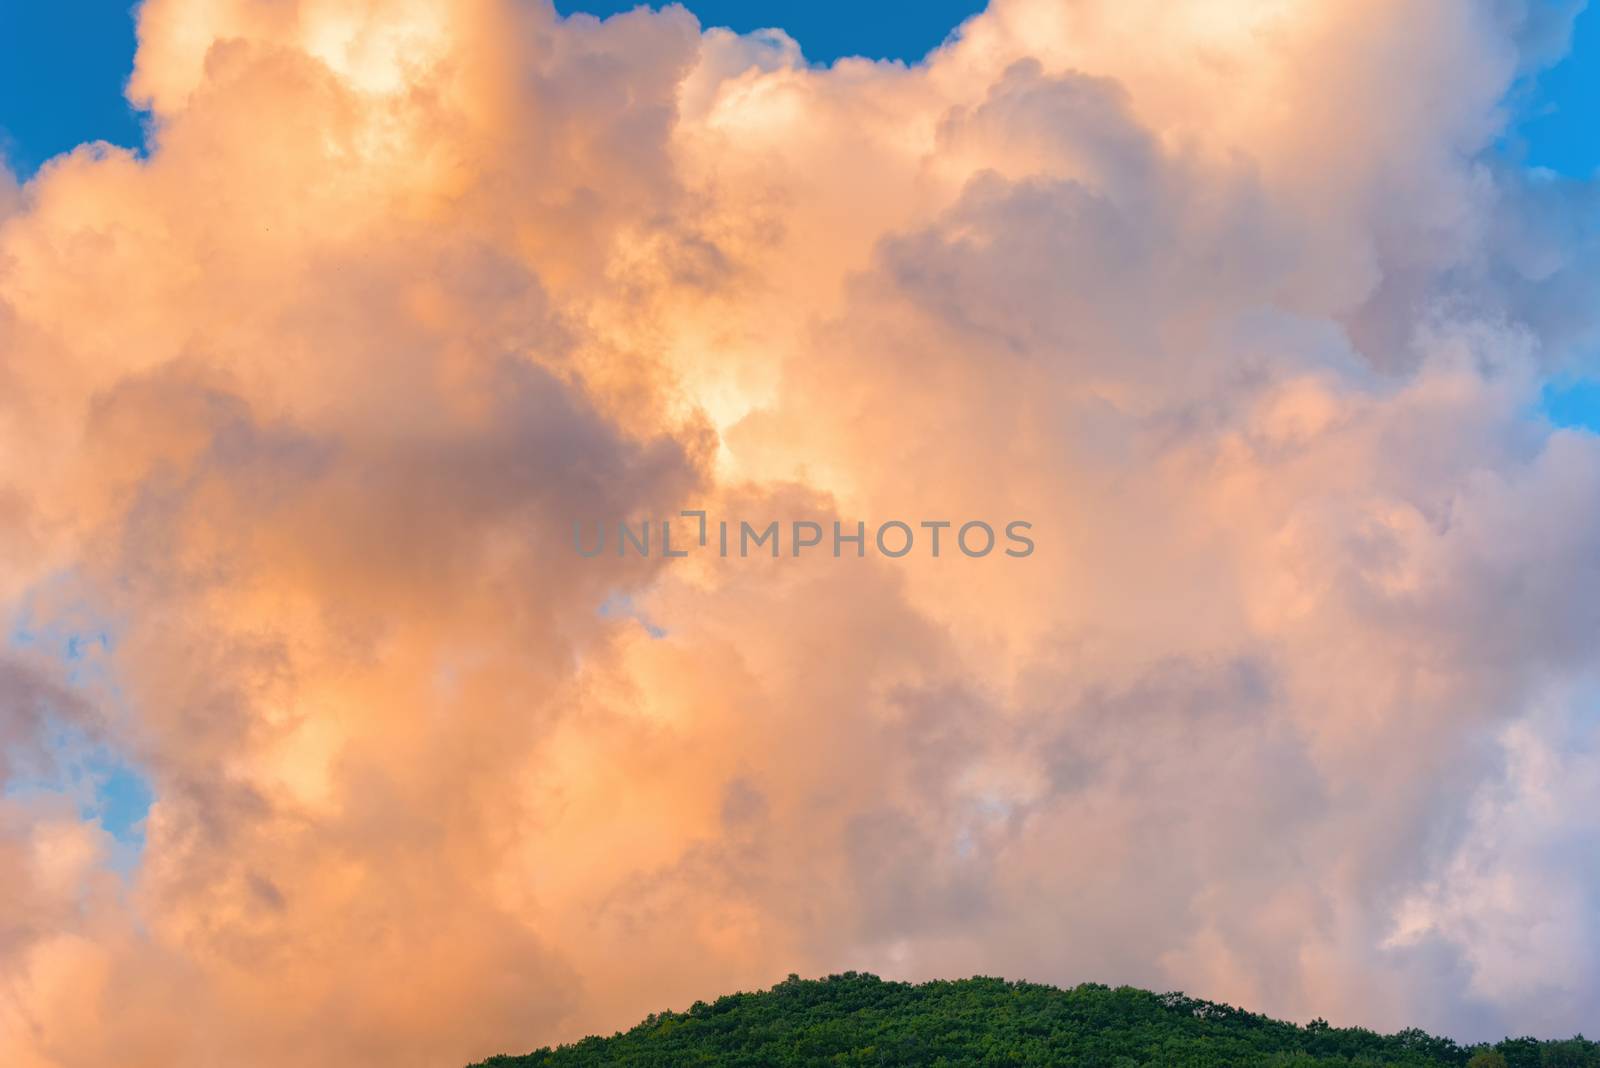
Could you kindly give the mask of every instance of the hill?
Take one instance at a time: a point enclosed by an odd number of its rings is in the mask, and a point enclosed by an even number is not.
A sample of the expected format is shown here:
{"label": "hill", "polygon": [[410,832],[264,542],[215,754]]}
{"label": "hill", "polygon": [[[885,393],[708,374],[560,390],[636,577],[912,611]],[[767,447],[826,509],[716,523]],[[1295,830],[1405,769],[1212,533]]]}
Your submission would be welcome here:
{"label": "hill", "polygon": [[592,1068],[598,1066],[785,1068],[789,1066],[986,1066],[1082,1066],[1088,1068],[1239,1066],[1452,1066],[1478,1068],[1600,1068],[1600,1044],[1578,1038],[1562,1041],[1509,1039],[1492,1046],[1467,1047],[1414,1029],[1387,1036],[1359,1028],[1335,1028],[1319,1020],[1302,1027],[1222,1004],[1132,988],[1087,984],[1070,989],[984,978],[911,984],[885,981],[869,974],[849,973],[812,981],[793,976],[765,992],[735,994],[692,1006],[687,1012],[654,1014],[629,1031],[521,1055],[492,1057],[483,1068]]}

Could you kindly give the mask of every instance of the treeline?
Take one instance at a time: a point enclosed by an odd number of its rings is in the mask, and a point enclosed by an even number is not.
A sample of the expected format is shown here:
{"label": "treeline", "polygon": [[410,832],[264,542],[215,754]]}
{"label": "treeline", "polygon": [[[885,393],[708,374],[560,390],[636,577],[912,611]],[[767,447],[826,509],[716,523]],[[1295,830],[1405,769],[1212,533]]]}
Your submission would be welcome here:
{"label": "treeline", "polygon": [[496,1056],[483,1064],[489,1068],[588,1068],[592,1066],[786,1068],[790,1066],[903,1066],[921,1068],[1036,1066],[1207,1068],[1214,1066],[1400,1066],[1468,1068],[1600,1068],[1600,1045],[1580,1037],[1563,1041],[1513,1039],[1472,1048],[1413,1029],[1386,1036],[1361,1028],[1337,1028],[1319,1020],[1302,1027],[1222,1004],[1133,988],[1086,984],[1070,989],[984,978],[910,985],[853,972],[812,981],[793,976],[766,992],[727,995],[712,1003],[698,1002],[686,1012],[654,1014],[629,1031],[518,1056]]}

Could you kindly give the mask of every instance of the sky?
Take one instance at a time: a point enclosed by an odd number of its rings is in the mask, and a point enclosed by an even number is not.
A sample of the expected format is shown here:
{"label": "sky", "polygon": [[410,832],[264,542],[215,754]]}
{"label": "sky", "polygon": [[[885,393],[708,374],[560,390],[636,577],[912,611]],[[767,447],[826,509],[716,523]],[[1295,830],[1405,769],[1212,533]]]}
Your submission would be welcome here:
{"label": "sky", "polygon": [[[0,8],[0,142],[15,173],[30,174],[46,159],[86,141],[101,140],[130,147],[143,144],[139,113],[129,105],[122,90],[132,69],[135,45],[134,4],[121,0],[84,0],[74,5],[9,3]],[[686,5],[705,26],[726,26],[742,33],[779,26],[798,41],[809,61],[825,63],[850,55],[916,61],[984,5],[976,0],[933,0],[919,4],[866,5],[828,0],[702,0]],[[1523,115],[1514,130],[1529,163],[1572,176],[1587,176],[1600,166],[1600,126],[1592,120],[1592,110],[1600,101],[1600,17],[1578,18],[1571,50],[1563,62],[1540,72],[1526,98],[1518,102]],[[555,6],[564,14],[583,12],[603,17],[638,6],[623,0],[561,1]]]}
{"label": "sky", "polygon": [[1516,135],[1526,146],[1526,162],[1572,177],[1587,177],[1600,167],[1600,124],[1595,121],[1595,108],[1600,105],[1600,17],[1589,11],[1575,21],[1570,51],[1564,60],[1539,73],[1524,105],[1524,115],[1516,127]]}
{"label": "sky", "polygon": [[[92,139],[137,149],[143,146],[142,118],[123,91],[132,68],[135,46],[134,7],[122,0],[87,0],[75,5],[9,3],[0,8],[0,155],[24,178],[51,157]],[[916,62],[984,5],[976,0],[934,0],[913,5],[866,5],[806,0],[702,0],[686,5],[704,26],[725,26],[742,33],[778,26],[798,42],[809,62],[830,63],[845,55]],[[1600,170],[1600,126],[1592,118],[1600,100],[1600,15],[1577,18],[1569,53],[1557,64],[1540,70],[1507,99],[1518,115],[1501,147],[1527,164],[1579,179]],[[1541,412],[1562,425],[1600,427],[1600,388],[1586,379],[1567,377],[1549,384]],[[562,14],[581,12],[606,17],[638,6],[625,0],[564,1],[555,5]]]}
{"label": "sky", "polygon": [[[0,4],[0,156],[24,179],[50,158],[86,142],[99,140],[142,151],[144,113],[129,103],[124,90],[132,70],[136,45],[134,4],[121,0],[85,0],[77,5],[10,3]],[[893,11],[871,8],[863,19],[856,5],[803,2],[712,1],[688,5],[704,25],[729,26],[740,33],[780,26],[801,43],[809,60],[826,63],[846,54],[914,61],[934,48],[965,19],[983,7],[973,0],[940,0]],[[140,841],[139,816],[150,795],[134,767],[102,757],[89,776],[97,785],[107,829],[133,845]],[[633,3],[559,3],[561,13],[583,12],[603,17],[634,8]]]}
{"label": "sky", "polygon": [[130,3],[87,0],[72,5],[11,2],[0,5],[0,151],[17,173],[30,174],[44,161],[85,141],[102,140],[133,147],[143,142],[138,117],[122,91],[131,71],[136,38]]}
{"label": "sky", "polygon": [[[1594,124],[1599,16],[1561,0],[1413,0],[1392,4],[999,0],[950,36],[966,8],[871,20],[862,5],[633,10],[602,21],[506,0],[149,0],[137,49],[124,7],[5,4],[0,33],[0,487],[0,1043],[24,1066],[446,1064],[612,1029],[719,992],[854,967],[900,978],[979,974],[1176,989],[1289,1017],[1481,1038],[1599,1028],[1600,756],[1594,659],[1600,605],[1600,189]],[[1039,550],[1026,558],[790,552],[754,559],[572,555],[573,522],[669,516],[695,506],[731,520],[1030,522]]]}
{"label": "sky", "polygon": [[[52,156],[94,139],[131,147],[143,144],[140,116],[122,93],[132,67],[135,47],[134,4],[128,0],[84,0],[71,4],[8,2],[0,6],[0,148],[16,173],[27,175]],[[977,0],[932,0],[912,5],[863,5],[795,0],[706,0],[688,5],[704,25],[728,26],[740,32],[780,26],[800,42],[810,60],[825,63],[847,54],[915,61],[939,44],[960,22],[983,7]],[[591,1],[556,5],[562,13],[585,12],[603,17],[638,6],[629,2]]]}

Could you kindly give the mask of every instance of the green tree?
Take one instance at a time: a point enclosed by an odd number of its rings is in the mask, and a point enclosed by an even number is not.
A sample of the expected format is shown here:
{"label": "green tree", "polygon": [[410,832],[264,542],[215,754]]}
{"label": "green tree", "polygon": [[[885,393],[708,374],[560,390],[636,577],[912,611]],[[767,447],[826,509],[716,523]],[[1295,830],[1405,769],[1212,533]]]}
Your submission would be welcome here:
{"label": "green tree", "polygon": [[1160,995],[1133,988],[1088,984],[1069,989],[983,977],[912,985],[852,972],[817,980],[788,979],[768,991],[734,994],[692,1005],[688,1011],[657,1013],[627,1032],[485,1062],[498,1068],[979,1068],[1497,1068],[1600,1068],[1600,1046],[1581,1037],[1559,1042],[1518,1039],[1471,1049],[1412,1028],[1389,1036],[1359,1028],[1339,1028],[1319,1019],[1304,1028],[1231,1006],[1171,993]]}

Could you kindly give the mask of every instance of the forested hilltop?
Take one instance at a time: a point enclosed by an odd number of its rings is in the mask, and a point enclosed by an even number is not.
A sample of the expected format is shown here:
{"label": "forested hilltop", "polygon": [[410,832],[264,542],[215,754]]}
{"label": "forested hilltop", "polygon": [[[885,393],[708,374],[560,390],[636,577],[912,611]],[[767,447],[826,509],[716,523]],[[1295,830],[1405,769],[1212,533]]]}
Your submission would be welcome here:
{"label": "forested hilltop", "polygon": [[1512,1038],[1491,1046],[1465,1047],[1414,1029],[1386,1036],[1360,1028],[1337,1028],[1319,1020],[1300,1027],[1226,1005],[1132,988],[1087,984],[1071,989],[985,978],[912,984],[884,981],[870,974],[848,973],[814,981],[792,976],[767,992],[731,994],[680,1013],[653,1015],[628,1032],[484,1062],[493,1068],[570,1068],[608,1066],[781,1068],[788,1066],[1076,1066],[1106,1068],[1260,1065],[1467,1066],[1471,1068],[1600,1068],[1600,1045],[1580,1037],[1561,1041]]}

